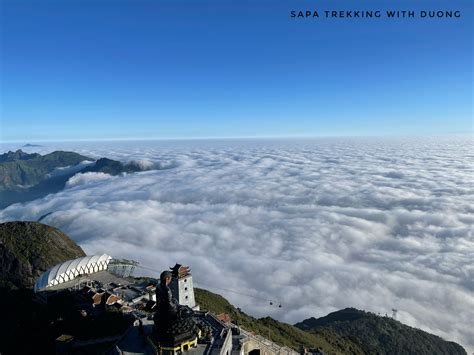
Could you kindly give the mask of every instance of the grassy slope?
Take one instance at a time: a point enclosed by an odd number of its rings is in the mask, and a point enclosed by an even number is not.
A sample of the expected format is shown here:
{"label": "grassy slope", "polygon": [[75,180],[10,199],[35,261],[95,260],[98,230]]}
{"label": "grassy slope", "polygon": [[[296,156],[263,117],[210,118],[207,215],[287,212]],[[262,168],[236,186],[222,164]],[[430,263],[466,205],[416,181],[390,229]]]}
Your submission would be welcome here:
{"label": "grassy slope", "polygon": [[466,355],[465,351],[460,345],[453,342],[448,342],[437,336],[403,324],[389,317],[384,317],[352,308],[348,308],[330,314],[319,319],[311,318],[294,325],[309,332],[319,333],[321,329],[331,329],[339,334],[350,338],[360,346],[366,354],[437,354]]}
{"label": "grassy slope", "polygon": [[84,251],[68,237],[58,229],[50,226],[35,222],[18,221],[16,222],[10,222],[0,223],[0,286],[10,288],[21,287],[32,287],[35,280],[40,274],[56,264],[66,260],[73,259],[85,255]]}
{"label": "grassy slope", "polygon": [[17,221],[15,222],[6,222],[0,224],[0,241],[15,257],[18,261],[30,263],[40,263],[51,266],[64,260],[72,259],[85,255],[84,251],[73,241],[58,229],[47,225],[36,222]]}
{"label": "grassy slope", "polygon": [[246,314],[233,306],[223,297],[206,290],[195,288],[195,293],[196,301],[202,308],[210,311],[215,314],[225,313],[229,314],[233,322],[239,324],[245,329],[261,335],[281,345],[289,346],[298,351],[301,346],[314,347],[312,348],[320,347],[328,354],[363,354],[360,348],[354,343],[348,339],[337,334],[329,330],[325,330],[315,333],[309,333],[301,330],[291,325],[277,321],[269,317],[256,319]]}

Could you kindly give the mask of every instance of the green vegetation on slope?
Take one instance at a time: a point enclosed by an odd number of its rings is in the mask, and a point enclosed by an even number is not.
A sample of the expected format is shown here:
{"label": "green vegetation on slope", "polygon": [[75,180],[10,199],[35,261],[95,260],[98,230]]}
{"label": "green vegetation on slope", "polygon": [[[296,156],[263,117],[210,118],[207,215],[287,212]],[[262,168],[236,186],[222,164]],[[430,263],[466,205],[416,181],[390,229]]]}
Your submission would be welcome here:
{"label": "green vegetation on slope", "polygon": [[52,153],[42,156],[36,153],[32,154],[28,154],[19,150],[15,152],[10,152],[0,155],[0,190],[11,190],[16,191],[33,186],[48,177],[48,174],[57,168],[76,165],[86,160],[93,160],[85,156],[72,152],[56,151]]}
{"label": "green vegetation on slope", "polygon": [[82,173],[91,172],[100,172],[105,173],[111,175],[117,175],[123,173],[130,173],[137,172],[143,170],[139,166],[132,164],[124,164],[118,161],[116,161],[106,158],[101,158],[92,166],[88,167],[81,171]]}
{"label": "green vegetation on slope", "polygon": [[328,354],[363,354],[360,348],[349,339],[339,335],[330,330],[325,330],[315,333],[307,333],[291,325],[273,319],[269,317],[256,319],[246,314],[239,309],[234,307],[223,297],[206,290],[195,288],[195,293],[196,301],[202,309],[208,310],[215,314],[226,313],[230,316],[233,322],[241,326],[246,330],[259,334],[281,345],[288,346],[296,350],[300,350],[301,346],[316,348],[320,348]]}
{"label": "green vegetation on slope", "polygon": [[[30,287],[42,271],[62,261],[85,255],[82,249],[65,235],[55,228],[35,222],[8,222],[0,224],[0,298],[4,305],[2,322],[0,322],[0,353],[25,353],[36,352],[40,349],[46,353],[53,352],[54,339],[61,334],[71,334],[81,339],[120,333],[132,322],[128,317],[108,312],[98,317],[91,318],[83,315],[68,293],[63,293],[46,305],[36,303]],[[208,291],[195,288],[196,303],[215,314],[227,313],[235,323],[247,330],[268,338],[281,345],[289,346],[297,350],[302,346],[322,349],[327,354],[443,354],[466,355],[466,351],[458,344],[445,341],[439,337],[405,325],[388,317],[384,317],[351,308],[335,312],[318,319],[310,318],[294,326],[277,321],[269,317],[256,319],[237,309],[221,296]]]}
{"label": "green vegetation on slope", "polygon": [[[52,153],[42,156],[36,153],[30,154],[25,153],[18,149],[16,152],[10,152],[0,155],[0,208],[4,208],[13,203],[24,202],[36,199],[59,191],[64,188],[66,181],[79,170],[83,168],[78,164],[87,160],[91,161],[92,159],[73,152],[56,151]],[[62,171],[56,170],[61,168],[72,167],[72,169],[66,169]]]}
{"label": "green vegetation on slope", "polygon": [[56,228],[36,222],[9,222],[0,224],[0,299],[2,303],[2,320],[0,324],[0,354],[29,354],[38,353],[51,354],[55,352],[54,341],[60,334],[69,334],[78,339],[85,339],[120,334],[130,325],[133,319],[120,313],[106,312],[102,314],[84,317],[80,311],[81,307],[68,292],[60,293],[55,297],[51,297],[46,305],[37,302],[31,287],[42,272],[63,261],[80,257],[85,255],[82,249],[68,237]]}
{"label": "green vegetation on slope", "polygon": [[346,308],[346,309],[331,313],[324,317],[318,319],[310,318],[294,325],[297,327],[308,332],[317,334],[323,329],[329,329],[334,331],[341,335],[351,339],[360,346],[365,354],[453,354],[465,355],[466,351],[458,344],[453,342],[448,342],[437,336],[403,324],[389,317],[382,317],[377,315],[352,308]]}
{"label": "green vegetation on slope", "polygon": [[13,203],[30,201],[62,190],[69,178],[78,173],[95,172],[100,172],[112,175],[117,175],[123,173],[131,173],[146,170],[148,169],[135,162],[124,164],[118,161],[105,158],[101,158],[94,163],[86,167],[80,163],[86,161],[92,161],[93,159],[73,152],[57,151],[42,156],[36,153],[28,154],[18,149],[15,153],[11,151],[0,155],[0,208],[4,208]]}
{"label": "green vegetation on slope", "polygon": [[7,222],[0,224],[0,286],[11,288],[31,288],[37,278],[43,272],[55,265],[63,261],[80,257],[85,255],[84,251],[68,237],[58,229],[50,226],[35,222]]}

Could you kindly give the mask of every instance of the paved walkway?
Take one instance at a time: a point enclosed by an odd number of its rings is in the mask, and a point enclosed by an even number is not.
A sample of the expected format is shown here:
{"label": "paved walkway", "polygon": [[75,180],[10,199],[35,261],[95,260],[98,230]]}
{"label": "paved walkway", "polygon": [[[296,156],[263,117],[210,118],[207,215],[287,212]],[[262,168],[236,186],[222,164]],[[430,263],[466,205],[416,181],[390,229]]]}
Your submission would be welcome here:
{"label": "paved walkway", "polygon": [[[138,330],[138,326],[133,326],[127,334],[122,339],[117,345],[123,354],[144,354],[148,355],[155,354],[154,350],[147,342],[145,337],[141,337]],[[151,333],[153,325],[153,321],[143,320],[143,324],[146,335],[147,334]]]}

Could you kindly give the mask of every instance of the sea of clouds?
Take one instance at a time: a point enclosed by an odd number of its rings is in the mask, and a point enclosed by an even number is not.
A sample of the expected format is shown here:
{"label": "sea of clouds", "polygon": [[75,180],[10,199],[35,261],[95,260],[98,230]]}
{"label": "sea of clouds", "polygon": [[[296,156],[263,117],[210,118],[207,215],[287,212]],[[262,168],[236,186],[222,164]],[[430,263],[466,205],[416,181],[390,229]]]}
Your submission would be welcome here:
{"label": "sea of clouds", "polygon": [[[157,170],[119,176],[96,173],[79,174],[71,178],[63,191],[26,204],[17,204],[0,211],[0,221],[35,220],[52,211],[42,222],[58,227],[79,243],[88,254],[107,253],[115,257],[134,259],[149,268],[161,270],[179,263],[190,265],[196,285],[221,294],[243,310],[257,317],[269,315],[292,324],[312,316],[319,317],[344,307],[355,307],[390,316],[393,308],[398,309],[398,320],[460,343],[470,351],[474,350],[474,333],[472,326],[474,315],[474,240],[472,227],[474,221],[473,156],[474,148],[472,136],[453,137],[361,139],[262,140],[71,143],[51,143],[44,147],[23,149],[45,153],[56,149],[71,150],[96,158],[103,156],[125,162],[134,161]],[[149,269],[141,269],[139,273],[149,275],[154,273]],[[18,148],[11,144],[2,146],[3,150]]]}

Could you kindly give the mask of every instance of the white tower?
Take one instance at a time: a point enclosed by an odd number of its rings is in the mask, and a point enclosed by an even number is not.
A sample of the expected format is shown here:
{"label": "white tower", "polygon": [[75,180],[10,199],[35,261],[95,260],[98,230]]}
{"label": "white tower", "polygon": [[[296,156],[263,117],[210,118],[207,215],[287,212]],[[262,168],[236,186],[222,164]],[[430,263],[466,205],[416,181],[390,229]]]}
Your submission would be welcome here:
{"label": "white tower", "polygon": [[397,316],[397,314],[398,310],[393,308],[392,311],[392,318],[396,320]]}
{"label": "white tower", "polygon": [[173,296],[177,299],[179,304],[188,306],[194,310],[199,310],[199,306],[196,304],[194,294],[193,284],[192,277],[189,267],[177,264],[171,269],[173,276],[172,281],[169,286],[172,292]]}

